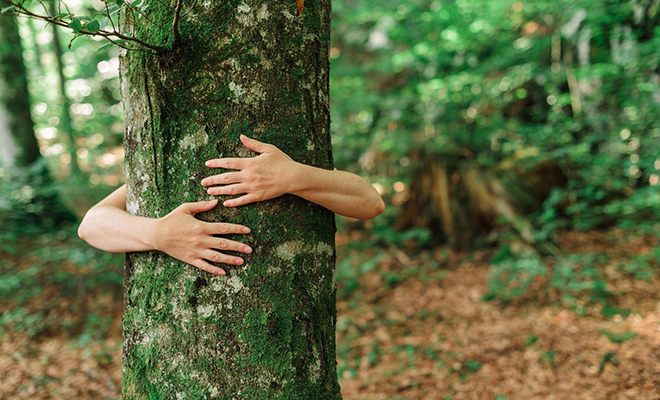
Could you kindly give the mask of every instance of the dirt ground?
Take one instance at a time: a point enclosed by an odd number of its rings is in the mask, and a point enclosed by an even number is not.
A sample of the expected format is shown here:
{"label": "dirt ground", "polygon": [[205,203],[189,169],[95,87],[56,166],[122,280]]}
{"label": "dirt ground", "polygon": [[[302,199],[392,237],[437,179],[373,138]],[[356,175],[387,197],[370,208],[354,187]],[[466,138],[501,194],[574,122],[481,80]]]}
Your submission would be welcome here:
{"label": "dirt ground", "polygon": [[[539,290],[522,300],[505,306],[483,300],[488,284],[488,261],[492,253],[480,252],[470,254],[438,249],[419,254],[392,251],[359,280],[360,286],[351,297],[338,301],[337,345],[341,387],[345,400],[483,400],[487,399],[504,400],[613,400],[617,399],[660,400],[660,278],[656,276],[647,281],[616,274],[610,288],[618,306],[633,310],[629,316],[602,317],[597,304],[578,313],[556,302],[548,301],[548,295]],[[0,399],[116,399],[120,397],[121,379],[121,303],[108,294],[98,294],[94,300],[104,305],[104,312],[114,316],[107,341],[79,347],[70,335],[59,332],[44,332],[29,342],[25,336],[7,330],[0,338]],[[565,233],[560,248],[567,253],[596,252],[607,254],[612,263],[635,254],[651,251],[659,243],[650,236],[625,237],[620,231]],[[425,259],[444,258],[443,268],[424,269]],[[349,238],[338,238],[339,259],[350,256],[345,244]],[[383,271],[397,272],[403,277],[394,284],[383,278]],[[626,340],[612,340],[605,332],[621,334]],[[416,274],[407,274],[405,270],[414,266],[421,267]]]}

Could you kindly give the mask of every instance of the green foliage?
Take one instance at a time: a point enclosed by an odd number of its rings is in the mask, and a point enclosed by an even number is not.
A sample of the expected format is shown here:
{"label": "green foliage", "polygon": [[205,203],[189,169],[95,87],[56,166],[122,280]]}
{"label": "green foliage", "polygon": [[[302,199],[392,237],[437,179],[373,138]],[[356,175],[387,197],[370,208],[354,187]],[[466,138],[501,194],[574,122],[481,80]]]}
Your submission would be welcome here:
{"label": "green foliage", "polygon": [[[414,2],[364,0],[359,2],[335,1],[332,58],[332,130],[339,167],[366,171],[382,185],[385,197],[398,204],[394,183],[422,177],[411,176],[416,151],[425,150],[444,160],[461,160],[489,168],[505,160],[528,166],[547,161],[560,166],[568,181],[564,188],[556,188],[541,209],[531,214],[542,240],[550,240],[559,227],[583,229],[615,224],[626,227],[653,226],[660,217],[660,132],[657,69],[660,62],[657,10],[649,10],[646,16],[630,2],[596,2],[592,0],[517,2],[513,0],[491,0],[446,2],[429,0]],[[587,13],[583,22],[575,24],[581,9]]]}
{"label": "green foliage", "polygon": [[560,293],[561,299],[564,303],[570,306],[574,306],[576,301],[581,295],[586,294],[592,303],[607,303],[611,294],[607,289],[607,283],[602,274],[602,269],[598,267],[608,259],[600,254],[574,254],[562,259],[553,266],[552,276],[549,283],[551,288],[555,289]]}
{"label": "green foliage", "polygon": [[6,242],[19,236],[37,234],[61,225],[73,222],[75,218],[61,201],[57,187],[54,183],[48,170],[44,159],[39,159],[27,167],[13,171],[4,179],[0,178],[0,223],[3,227],[0,236]]}
{"label": "green foliage", "polygon": [[538,336],[532,335],[526,337],[524,343],[525,347],[529,347],[535,344],[538,340],[539,339]]}
{"label": "green foliage", "polygon": [[638,334],[635,332],[629,331],[618,333],[605,330],[600,331],[613,343],[618,344],[624,343],[637,337]]}
{"label": "green foliage", "polygon": [[[32,337],[48,329],[57,329],[66,331],[76,338],[78,345],[84,346],[92,341],[98,341],[104,339],[112,319],[98,314],[93,305],[86,305],[89,296],[98,291],[120,295],[123,277],[122,270],[122,257],[116,254],[106,253],[90,247],[77,237],[75,226],[69,225],[63,228],[40,231],[35,230],[29,235],[13,236],[5,233],[0,253],[2,260],[0,267],[0,308],[5,310],[0,317],[0,331],[22,332]],[[75,315],[77,319],[61,319],[61,312],[65,312],[69,315]],[[20,253],[9,253],[13,249],[21,249]],[[63,308],[55,312],[51,312],[56,308]],[[89,313],[81,312],[89,309]]]}
{"label": "green foliage", "polygon": [[489,278],[489,290],[483,299],[487,301],[497,299],[506,302],[519,298],[526,293],[528,289],[537,277],[542,277],[547,275],[547,267],[536,253],[529,253],[514,256],[511,252],[509,246],[503,245],[500,249],[491,262],[492,268]]}
{"label": "green foliage", "polygon": [[648,281],[657,274],[658,265],[660,265],[660,252],[656,249],[655,253],[643,253],[635,255],[631,261],[629,262],[622,263],[620,267],[625,273],[638,279],[642,279]]}
{"label": "green foliage", "polygon": [[607,352],[609,353],[604,354],[601,358],[599,366],[599,373],[601,373],[604,371],[605,367],[608,362],[615,366],[619,365],[620,361],[616,353],[612,352]]}

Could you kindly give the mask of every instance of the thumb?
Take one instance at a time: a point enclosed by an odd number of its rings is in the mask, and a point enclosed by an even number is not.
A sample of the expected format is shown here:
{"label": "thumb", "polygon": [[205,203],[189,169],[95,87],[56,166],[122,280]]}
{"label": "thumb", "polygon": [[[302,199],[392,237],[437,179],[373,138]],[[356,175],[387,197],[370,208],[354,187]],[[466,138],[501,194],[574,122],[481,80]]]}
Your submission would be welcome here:
{"label": "thumb", "polygon": [[217,199],[212,199],[214,200],[186,203],[183,204],[183,210],[193,215],[197,213],[207,211],[213,208],[217,205],[218,201]]}
{"label": "thumb", "polygon": [[248,137],[242,134],[241,133],[240,138],[240,139],[245,146],[250,149],[258,153],[263,153],[267,151],[269,145],[265,143],[256,140]]}

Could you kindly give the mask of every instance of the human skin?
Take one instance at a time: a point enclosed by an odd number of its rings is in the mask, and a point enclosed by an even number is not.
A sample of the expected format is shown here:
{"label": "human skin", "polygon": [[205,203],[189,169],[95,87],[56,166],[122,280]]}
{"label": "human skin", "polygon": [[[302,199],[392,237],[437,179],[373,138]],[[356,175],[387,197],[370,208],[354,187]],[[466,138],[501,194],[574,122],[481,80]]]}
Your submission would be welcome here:
{"label": "human skin", "polygon": [[[242,258],[223,254],[222,249],[249,254],[253,251],[250,247],[239,242],[215,236],[229,234],[249,234],[250,227],[223,222],[213,223],[201,221],[193,216],[198,213],[210,210],[217,206],[218,200],[184,203],[162,218],[149,218],[132,215],[126,211],[126,186],[124,184],[89,210],[84,217],[78,229],[78,235],[92,246],[111,252],[127,252],[157,250],[210,273],[224,275],[225,271],[209,262],[240,265],[244,262]],[[205,164],[210,168],[225,168],[233,171],[207,177],[200,182],[210,195],[243,195],[223,202],[224,207],[236,207],[255,202],[267,200],[289,193],[318,204],[338,214],[357,219],[372,219],[384,211],[384,203],[377,191],[365,180],[357,175],[345,171],[321,169],[296,162],[275,146],[240,135],[240,140],[248,148],[260,154],[250,158],[225,158],[209,160]]]}

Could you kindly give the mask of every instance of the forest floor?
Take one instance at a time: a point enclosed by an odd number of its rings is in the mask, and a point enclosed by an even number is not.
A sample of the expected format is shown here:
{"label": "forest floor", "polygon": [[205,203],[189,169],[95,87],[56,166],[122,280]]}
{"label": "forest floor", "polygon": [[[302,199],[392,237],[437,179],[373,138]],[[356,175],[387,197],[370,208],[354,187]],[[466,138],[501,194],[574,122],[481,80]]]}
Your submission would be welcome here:
{"label": "forest floor", "polygon": [[[373,265],[339,283],[337,351],[340,382],[345,400],[463,400],[511,400],[554,399],[571,400],[660,399],[660,273],[644,280],[632,277],[619,267],[658,246],[658,240],[651,235],[631,234],[615,229],[601,231],[563,233],[559,248],[566,254],[595,253],[608,255],[606,264],[597,266],[607,273],[612,304],[625,315],[604,316],[602,305],[579,299],[572,305],[554,298],[550,292],[535,288],[525,297],[505,305],[497,301],[483,301],[488,289],[489,261],[494,251],[457,252],[444,248],[413,251],[404,246],[359,250],[359,258],[349,244],[360,238],[358,233],[338,235],[338,265],[345,267],[371,258]],[[4,311],[0,326],[0,399],[119,399],[121,382],[121,296],[115,292],[83,291],[83,295],[63,297],[47,287],[21,305],[21,313],[15,312],[10,300],[0,298],[0,310]],[[2,253],[0,258],[5,266],[12,258],[20,268],[29,268],[34,259]],[[87,319],[85,330],[76,326],[81,314],[93,308],[95,319]],[[90,334],[89,324],[103,331],[103,341]]]}

